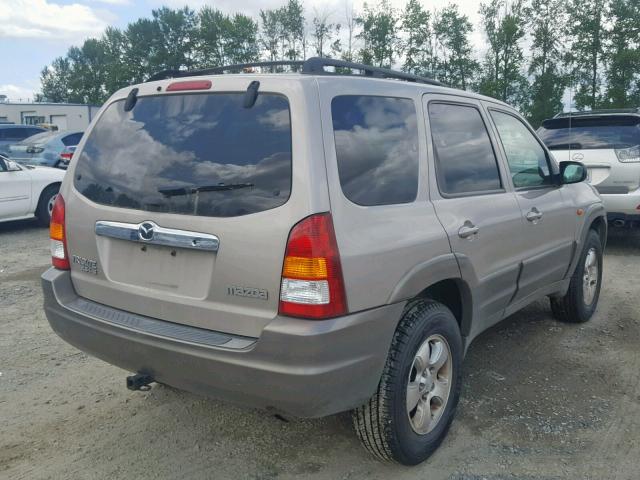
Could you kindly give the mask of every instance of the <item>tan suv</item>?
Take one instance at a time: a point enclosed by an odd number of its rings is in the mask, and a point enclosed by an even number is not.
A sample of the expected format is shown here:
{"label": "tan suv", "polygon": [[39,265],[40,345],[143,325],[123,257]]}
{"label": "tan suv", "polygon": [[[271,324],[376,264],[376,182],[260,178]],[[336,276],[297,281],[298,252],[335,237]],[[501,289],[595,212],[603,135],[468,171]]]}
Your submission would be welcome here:
{"label": "tan suv", "polygon": [[102,109],[80,143],[56,201],[51,224],[53,267],[43,275],[46,314],[54,330],[70,344],[136,374],[127,378],[129,389],[140,389],[155,381],[190,391],[293,416],[318,417],[352,409],[355,428],[367,449],[380,458],[413,465],[426,459],[442,441],[453,418],[460,393],[462,359],[471,341],[482,331],[531,302],[549,296],[555,316],[569,322],[587,321],[596,308],[602,275],[602,255],[607,229],[602,201],[585,179],[585,167],[573,161],[557,165],[527,123],[508,105],[412,75],[328,59],[302,61],[270,63],[265,67],[292,65],[297,74],[222,74],[266,65],[242,65],[195,72],[162,72],[148,82],[116,92]]}

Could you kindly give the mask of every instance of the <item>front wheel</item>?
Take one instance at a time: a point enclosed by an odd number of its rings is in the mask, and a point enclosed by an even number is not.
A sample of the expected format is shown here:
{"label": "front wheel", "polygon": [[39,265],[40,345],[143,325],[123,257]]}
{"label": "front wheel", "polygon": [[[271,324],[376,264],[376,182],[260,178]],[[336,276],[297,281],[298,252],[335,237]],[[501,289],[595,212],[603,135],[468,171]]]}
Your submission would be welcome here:
{"label": "front wheel", "polygon": [[447,307],[435,301],[425,300],[410,305],[400,322],[395,333],[378,389],[368,403],[353,411],[352,417],[356,433],[367,450],[379,459],[396,462],[407,465],[415,465],[427,459],[436,449],[445,437],[454,416],[460,393],[463,351],[461,335],[456,319]]}
{"label": "front wheel", "polygon": [[596,310],[601,288],[603,257],[602,246],[599,235],[593,230],[589,230],[584,247],[574,273],[571,279],[569,288],[565,296],[560,298],[551,298],[551,308],[555,318],[561,321],[571,323],[582,323],[588,321]]}

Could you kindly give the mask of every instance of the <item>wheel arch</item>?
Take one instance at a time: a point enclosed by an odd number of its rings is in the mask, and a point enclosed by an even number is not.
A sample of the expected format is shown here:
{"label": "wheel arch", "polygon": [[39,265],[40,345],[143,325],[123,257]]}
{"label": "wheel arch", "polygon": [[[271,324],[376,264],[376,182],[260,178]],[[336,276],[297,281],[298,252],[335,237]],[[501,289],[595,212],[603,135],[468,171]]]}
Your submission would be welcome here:
{"label": "wheel arch", "polygon": [[458,322],[462,336],[466,337],[470,331],[473,314],[471,289],[467,282],[462,278],[457,260],[452,253],[439,256],[417,265],[405,274],[394,290],[389,298],[388,303],[395,303],[401,301],[413,301],[428,298],[442,303],[450,309]]}

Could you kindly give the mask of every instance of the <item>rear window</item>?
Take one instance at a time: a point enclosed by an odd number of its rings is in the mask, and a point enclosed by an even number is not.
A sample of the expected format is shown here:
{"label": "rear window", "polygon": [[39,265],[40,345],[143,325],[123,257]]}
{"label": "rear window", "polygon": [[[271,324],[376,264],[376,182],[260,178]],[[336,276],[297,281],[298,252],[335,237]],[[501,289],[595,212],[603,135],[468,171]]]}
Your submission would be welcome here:
{"label": "rear window", "polygon": [[75,133],[62,137],[62,141],[65,146],[75,146],[79,143],[82,136],[82,133]]}
{"label": "rear window", "polygon": [[640,144],[640,118],[633,116],[608,116],[610,117],[570,118],[566,117],[547,120],[543,122],[543,126],[537,132],[549,149],[563,150],[574,149],[614,149],[628,148]]}
{"label": "rear window", "polygon": [[291,126],[288,100],[279,94],[260,93],[253,108],[243,108],[244,93],[165,95],[139,98],[132,111],[124,112],[124,101],[116,101],[107,108],[90,134],[78,159],[74,180],[77,190],[94,202],[105,205],[149,211],[203,216],[226,217],[251,214],[280,206],[288,200],[291,188]]}
{"label": "rear window", "polygon": [[413,100],[404,98],[348,95],[335,97],[332,101],[332,117],[340,183],[345,196],[354,203],[367,206],[409,203],[416,199],[418,184],[418,140],[416,112]]}

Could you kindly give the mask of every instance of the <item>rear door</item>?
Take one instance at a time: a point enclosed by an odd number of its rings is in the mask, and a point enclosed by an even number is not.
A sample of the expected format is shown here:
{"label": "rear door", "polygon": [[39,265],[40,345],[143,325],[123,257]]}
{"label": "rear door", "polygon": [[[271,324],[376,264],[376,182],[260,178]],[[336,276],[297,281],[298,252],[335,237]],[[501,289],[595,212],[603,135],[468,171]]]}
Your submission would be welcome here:
{"label": "rear door", "polygon": [[496,129],[501,152],[504,156],[522,213],[524,229],[520,236],[520,247],[523,253],[523,264],[518,283],[518,291],[513,300],[514,304],[525,299],[539,290],[563,279],[568,269],[574,248],[577,223],[576,207],[568,192],[563,191],[565,187],[556,185],[552,173],[558,169],[551,164],[551,160],[541,143],[526,124],[514,112],[489,105],[490,116]]}
{"label": "rear door", "polygon": [[[67,206],[68,249],[72,260],[72,281],[78,294],[91,300],[133,313],[228,333],[256,337],[277,314],[281,273],[287,237],[293,225],[309,214],[329,210],[326,189],[324,197],[312,196],[311,178],[322,184],[324,171],[322,148],[313,147],[318,125],[308,125],[309,118],[318,118],[317,89],[310,79],[300,80],[261,76],[259,94],[253,107],[243,106],[246,89],[254,78],[244,76],[212,77],[213,87],[205,92],[156,93],[165,90],[170,82],[140,85],[137,101],[131,111],[125,111],[126,90],[104,109],[78,150],[67,178],[73,178],[73,185],[66,182],[62,193]],[[85,267],[97,261],[97,269]]]}
{"label": "rear door", "polygon": [[522,220],[519,206],[499,163],[485,114],[480,103],[470,98],[452,102],[451,97],[427,94],[423,100],[431,138],[429,146],[432,176],[431,197],[439,219],[446,231],[453,251],[458,259],[463,277],[471,285],[475,312],[478,318],[473,323],[473,336],[502,318],[504,310],[515,293],[520,261]]}

